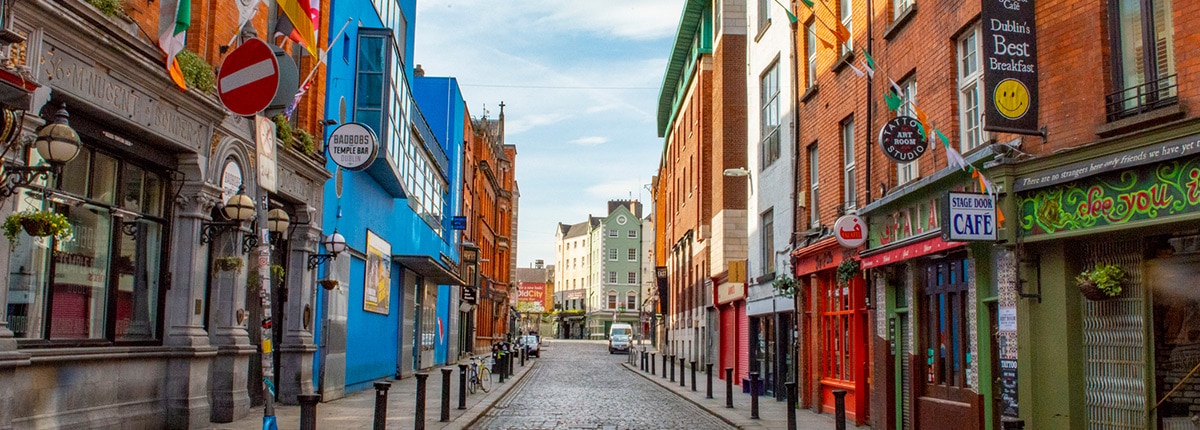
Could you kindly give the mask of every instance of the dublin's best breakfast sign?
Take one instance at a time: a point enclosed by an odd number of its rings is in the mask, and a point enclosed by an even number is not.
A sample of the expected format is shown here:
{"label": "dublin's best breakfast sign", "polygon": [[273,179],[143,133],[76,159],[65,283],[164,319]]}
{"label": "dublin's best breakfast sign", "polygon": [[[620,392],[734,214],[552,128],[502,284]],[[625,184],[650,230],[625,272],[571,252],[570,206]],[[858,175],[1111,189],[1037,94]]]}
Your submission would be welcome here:
{"label": "dublin's best breakfast sign", "polygon": [[982,44],[985,91],[985,130],[1038,135],[1042,134],[1038,129],[1038,89],[1036,23],[1034,13],[1034,0],[983,0],[982,11]]}

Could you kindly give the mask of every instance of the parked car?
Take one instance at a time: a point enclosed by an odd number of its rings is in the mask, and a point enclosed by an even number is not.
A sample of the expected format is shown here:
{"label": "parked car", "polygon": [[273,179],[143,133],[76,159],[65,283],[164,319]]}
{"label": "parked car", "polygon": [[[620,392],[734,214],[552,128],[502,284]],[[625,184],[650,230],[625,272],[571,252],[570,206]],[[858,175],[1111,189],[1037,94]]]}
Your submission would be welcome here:
{"label": "parked car", "polygon": [[620,352],[629,353],[633,330],[631,325],[626,323],[615,323],[610,327],[609,334],[609,342],[608,347],[610,354]]}
{"label": "parked car", "polygon": [[534,357],[540,357],[540,337],[536,335],[524,335],[519,338],[519,343],[525,348],[527,356]]}

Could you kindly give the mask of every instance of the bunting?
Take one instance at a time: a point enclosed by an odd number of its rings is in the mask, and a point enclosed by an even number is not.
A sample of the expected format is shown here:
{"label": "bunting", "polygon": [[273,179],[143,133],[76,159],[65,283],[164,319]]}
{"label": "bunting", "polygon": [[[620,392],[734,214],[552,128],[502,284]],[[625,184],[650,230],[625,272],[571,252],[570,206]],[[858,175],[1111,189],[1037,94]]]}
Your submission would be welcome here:
{"label": "bunting", "polygon": [[775,0],[776,3],[783,8],[788,18],[790,24],[794,24],[798,21],[798,17],[792,13],[790,9],[782,4],[779,0]]}
{"label": "bunting", "polygon": [[865,71],[869,78],[873,79],[875,72],[875,63],[873,59],[865,49],[861,49],[862,57],[860,60],[864,67],[863,67]]}
{"label": "bunting", "polygon": [[160,0],[158,39],[159,48],[166,54],[165,66],[168,74],[181,91],[186,91],[187,85],[184,80],[182,70],[176,59],[177,54],[183,50],[186,42],[186,33],[190,25],[190,17],[191,13],[190,0]]}

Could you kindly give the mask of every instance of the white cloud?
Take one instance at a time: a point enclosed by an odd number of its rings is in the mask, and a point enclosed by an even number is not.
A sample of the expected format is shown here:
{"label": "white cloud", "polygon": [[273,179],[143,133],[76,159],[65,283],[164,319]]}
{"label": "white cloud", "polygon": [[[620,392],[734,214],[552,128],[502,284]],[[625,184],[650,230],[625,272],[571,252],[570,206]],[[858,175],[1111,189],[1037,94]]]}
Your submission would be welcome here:
{"label": "white cloud", "polygon": [[582,146],[597,146],[606,143],[610,140],[606,137],[593,136],[589,137],[585,137],[576,139],[569,142],[569,143]]}

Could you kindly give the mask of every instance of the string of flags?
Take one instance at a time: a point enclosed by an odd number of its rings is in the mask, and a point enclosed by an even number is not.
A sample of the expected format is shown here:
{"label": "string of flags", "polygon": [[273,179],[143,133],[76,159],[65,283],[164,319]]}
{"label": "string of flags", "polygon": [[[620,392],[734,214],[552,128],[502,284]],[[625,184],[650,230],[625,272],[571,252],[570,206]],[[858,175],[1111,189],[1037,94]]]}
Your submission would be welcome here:
{"label": "string of flags", "polygon": [[[950,143],[944,133],[932,126],[926,113],[914,103],[909,102],[908,105],[919,123],[918,132],[928,140],[936,139],[941,141],[946,154],[948,166],[957,168],[971,173],[973,179],[977,180],[980,190],[994,196],[997,190],[993,182],[986,177],[984,173],[969,163],[965,159]],[[850,33],[823,0],[798,0],[808,8],[817,22],[836,40],[836,44],[824,37],[813,28],[812,33],[826,49],[837,49],[846,45],[850,40]],[[864,47],[857,51],[861,55],[858,66],[850,62],[846,63],[857,76],[870,80],[875,78],[878,68],[874,59]],[[904,92],[894,80],[887,78],[891,88],[883,98],[890,112],[898,112],[905,104]],[[820,3],[823,9],[828,12],[834,24],[830,25],[817,11],[816,3]],[[795,23],[797,18],[788,8],[784,7],[790,22]],[[1003,224],[1004,218],[1003,214],[997,207],[997,220]]]}

